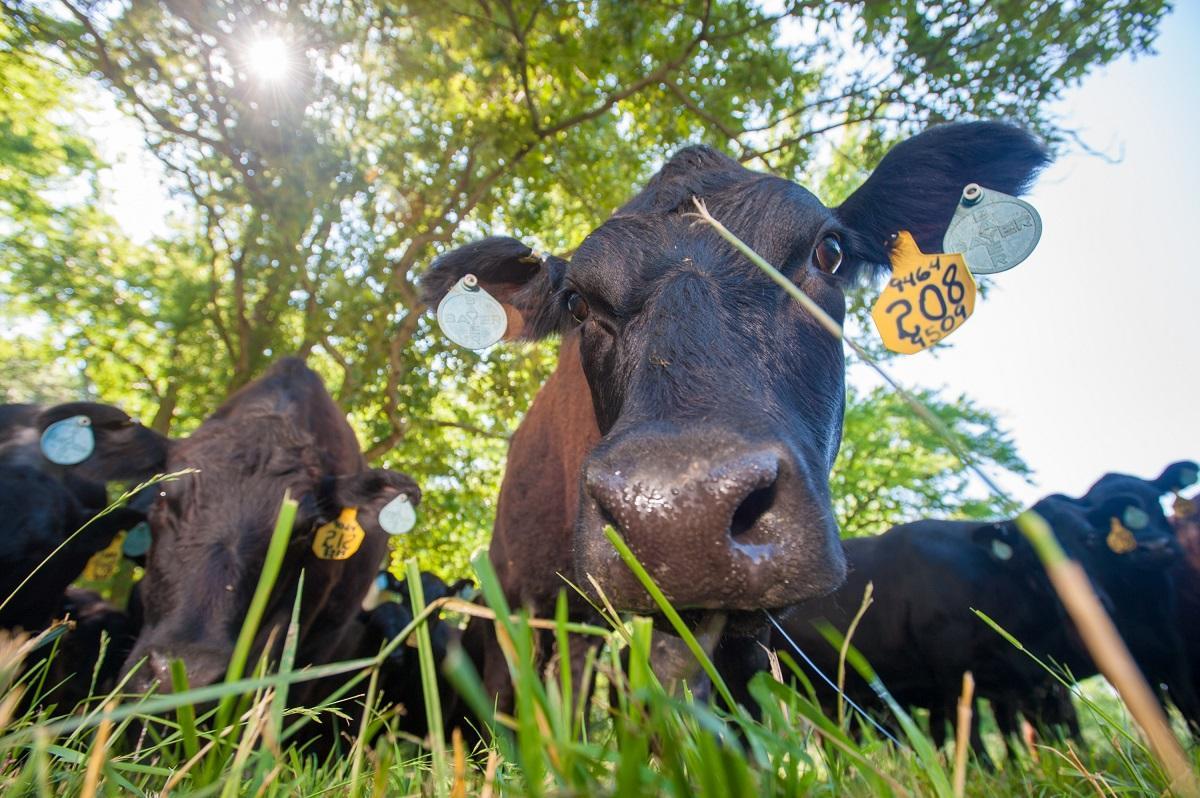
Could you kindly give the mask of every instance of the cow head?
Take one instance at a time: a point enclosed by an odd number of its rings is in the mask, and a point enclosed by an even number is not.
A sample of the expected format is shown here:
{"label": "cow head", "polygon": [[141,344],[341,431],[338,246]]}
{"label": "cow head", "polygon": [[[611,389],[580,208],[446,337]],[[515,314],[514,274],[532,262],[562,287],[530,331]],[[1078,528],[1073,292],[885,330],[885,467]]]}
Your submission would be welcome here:
{"label": "cow head", "polygon": [[[282,498],[287,493],[299,503],[290,544],[251,654],[257,658],[273,631],[278,646],[292,609],[300,573],[305,572],[297,661],[315,662],[338,656],[335,647],[346,626],[355,616],[386,549],[386,535],[377,519],[383,506],[403,492],[416,504],[421,496],[416,484],[405,474],[379,469],[341,475],[329,473],[321,458],[322,442],[287,414],[252,412],[209,421],[190,438],[177,443],[172,453],[171,468],[194,467],[200,471],[165,485],[151,513],[152,541],[141,591],[145,624],[126,667],[147,658],[147,665],[135,672],[130,688],[142,692],[156,680],[164,690],[170,687],[169,662],[182,658],[192,687],[222,678],[263,567]],[[321,527],[337,519],[343,508],[357,508],[357,520],[366,534],[358,548],[346,559],[321,559],[314,550],[314,536]]]}
{"label": "cow head", "polygon": [[[1180,461],[1167,466],[1157,478],[1149,480],[1121,473],[1109,473],[1100,478],[1078,502],[1086,507],[1097,526],[1097,532],[1106,534],[1104,540],[1094,540],[1096,548],[1106,545],[1112,555],[1136,566],[1161,567],[1177,559],[1182,554],[1173,527],[1163,511],[1161,500],[1163,495],[1181,490],[1195,482],[1200,469],[1194,461]],[[1111,552],[1113,542],[1121,538],[1132,539],[1133,545],[1126,546],[1126,551]],[[1131,534],[1127,535],[1114,527],[1114,521]]]}
{"label": "cow head", "polygon": [[492,238],[466,245],[439,258],[424,279],[427,302],[435,303],[464,275],[471,274],[506,307],[511,336],[534,340],[555,333],[578,335],[583,367],[602,440],[590,453],[582,475],[573,555],[578,575],[592,574],[619,609],[646,610],[654,606],[604,536],[607,524],[616,528],[670,599],[681,607],[745,610],[782,606],[829,591],[842,581],[845,567],[831,505],[828,477],[840,444],[844,406],[844,347],[750,262],[695,218],[693,197],[703,199],[712,215],[790,278],[835,319],[844,319],[846,292],[858,276],[887,267],[890,242],[898,231],[909,230],[924,251],[937,252],[964,186],[972,182],[1007,193],[1021,193],[1048,156],[1026,132],[1001,124],[973,123],[936,127],[894,147],[860,188],[834,209],[794,182],[749,170],[708,147],[688,147],[675,155],[645,188],[584,240],[570,260],[538,254],[512,238]]}

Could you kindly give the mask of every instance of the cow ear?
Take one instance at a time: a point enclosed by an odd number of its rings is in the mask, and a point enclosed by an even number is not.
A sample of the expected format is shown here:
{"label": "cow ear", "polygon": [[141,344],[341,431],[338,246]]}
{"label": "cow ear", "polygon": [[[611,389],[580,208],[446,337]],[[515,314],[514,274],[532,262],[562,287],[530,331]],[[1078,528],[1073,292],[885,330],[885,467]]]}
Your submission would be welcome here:
{"label": "cow ear", "polygon": [[922,252],[942,252],[942,241],[965,185],[973,183],[1014,196],[1027,191],[1038,171],[1050,161],[1045,147],[1025,130],[1004,123],[974,122],[939,125],[894,146],[865,181],[836,211],[837,217],[860,237],[857,256],[871,264],[888,264],[890,240],[900,231],[910,231]]}
{"label": "cow ear", "polygon": [[1164,471],[1152,482],[1161,493],[1178,492],[1196,483],[1200,477],[1200,467],[1194,461],[1180,461],[1167,466]]}
{"label": "cow ear", "polygon": [[420,503],[421,491],[413,479],[404,473],[387,469],[369,469],[354,475],[339,476],[323,484],[320,494],[321,509],[326,515],[335,516],[343,508],[358,508],[358,522],[367,529],[380,528],[379,513],[391,501],[402,494],[407,496],[414,508]]}
{"label": "cow ear", "polygon": [[476,277],[479,285],[501,303],[509,320],[505,339],[536,340],[565,329],[570,319],[560,289],[567,262],[555,256],[541,254],[516,239],[505,237],[490,237],[455,249],[437,258],[421,279],[423,301],[433,309],[458,281],[470,273]]}
{"label": "cow ear", "polygon": [[133,480],[142,481],[165,471],[169,444],[166,437],[144,426],[116,407],[92,402],[73,402],[53,406],[40,413],[36,422],[43,456],[49,461],[69,469],[69,473],[78,478],[100,482]]}
{"label": "cow ear", "polygon": [[1088,508],[1087,513],[1088,521],[1096,534],[1107,535],[1110,531],[1112,519],[1116,519],[1123,525],[1134,531],[1144,529],[1150,522],[1150,518],[1138,496],[1131,493],[1117,493],[1106,497],[1103,501]]}
{"label": "cow ear", "polygon": [[1021,553],[1021,537],[1019,532],[1011,522],[998,522],[981,525],[973,529],[971,533],[972,542],[986,551],[991,559],[1003,563],[1009,563]]}

